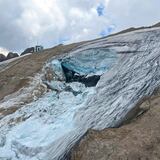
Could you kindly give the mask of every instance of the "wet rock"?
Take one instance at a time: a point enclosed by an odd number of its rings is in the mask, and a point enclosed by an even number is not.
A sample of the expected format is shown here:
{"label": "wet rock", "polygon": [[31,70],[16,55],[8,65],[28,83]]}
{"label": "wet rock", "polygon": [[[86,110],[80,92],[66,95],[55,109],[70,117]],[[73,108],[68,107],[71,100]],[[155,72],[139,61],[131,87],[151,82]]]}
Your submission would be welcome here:
{"label": "wet rock", "polygon": [[86,76],[77,76],[76,74],[75,79],[77,79],[77,81],[82,83],[85,84],[86,87],[91,87],[96,86],[98,82],[100,79],[100,75]]}
{"label": "wet rock", "polygon": [[96,85],[100,79],[100,75],[86,76],[88,75],[80,75],[80,74],[73,71],[74,70],[69,70],[68,68],[63,65],[63,64],[62,62],[62,67],[66,78],[66,82],[68,83],[75,82],[79,82],[85,84],[86,87],[91,87],[96,86]]}

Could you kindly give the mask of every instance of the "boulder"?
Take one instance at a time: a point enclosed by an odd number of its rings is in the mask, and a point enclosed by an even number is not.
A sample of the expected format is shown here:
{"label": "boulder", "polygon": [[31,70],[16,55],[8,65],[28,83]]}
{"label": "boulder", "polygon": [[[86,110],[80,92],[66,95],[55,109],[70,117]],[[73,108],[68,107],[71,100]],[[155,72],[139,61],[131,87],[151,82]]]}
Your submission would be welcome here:
{"label": "boulder", "polygon": [[16,53],[9,52],[6,59],[8,60],[9,59],[16,58],[14,57],[18,57],[20,56]]}
{"label": "boulder", "polygon": [[0,55],[0,62],[5,61],[3,60],[7,60],[6,59],[5,55],[1,54]]}

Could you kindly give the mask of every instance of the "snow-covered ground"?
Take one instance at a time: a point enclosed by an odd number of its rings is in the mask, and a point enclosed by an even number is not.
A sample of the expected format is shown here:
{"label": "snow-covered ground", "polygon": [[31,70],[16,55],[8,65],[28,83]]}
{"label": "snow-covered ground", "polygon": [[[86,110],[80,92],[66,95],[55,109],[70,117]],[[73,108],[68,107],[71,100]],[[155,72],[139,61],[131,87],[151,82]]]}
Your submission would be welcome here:
{"label": "snow-covered ground", "polygon": [[[21,105],[23,106],[14,113],[3,118],[0,122],[0,157],[16,160],[20,159],[27,160],[49,160],[64,159],[67,154],[76,141],[90,128],[101,129],[108,127],[114,127],[119,125],[142,97],[152,94],[155,88],[160,85],[160,28],[155,28],[153,29],[141,30],[89,42],[80,46],[72,52],[60,58],[54,59],[47,63],[43,68],[42,73],[39,77],[39,83],[35,86],[41,86],[40,83],[51,88],[40,98],[36,98],[37,94],[33,94],[35,97],[32,103]],[[102,75],[97,85],[92,87],[87,87],[83,84],[78,82],[66,83],[65,80],[65,75],[62,69],[61,62],[68,69],[75,72],[78,75],[90,75]],[[11,95],[1,104],[6,106],[10,102],[22,100],[14,95]],[[40,87],[36,87],[36,93],[42,88]],[[21,95],[28,90],[22,90]]]}

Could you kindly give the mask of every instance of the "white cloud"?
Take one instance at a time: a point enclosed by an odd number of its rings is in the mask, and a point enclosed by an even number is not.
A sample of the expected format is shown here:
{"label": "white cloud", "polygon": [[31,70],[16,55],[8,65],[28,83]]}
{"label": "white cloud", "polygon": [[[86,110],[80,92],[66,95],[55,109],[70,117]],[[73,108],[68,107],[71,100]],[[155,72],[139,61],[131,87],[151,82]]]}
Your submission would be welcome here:
{"label": "white cloud", "polygon": [[[71,0],[67,1],[61,0],[24,0],[26,1],[18,0],[12,2],[8,0],[4,1],[0,0],[1,4],[0,8],[11,4],[15,10],[7,10],[9,11],[4,10],[7,15],[11,15],[16,12],[20,10],[20,13],[16,17],[12,17],[12,22],[7,21],[11,27],[17,28],[17,32],[14,32],[14,29],[10,30],[11,31],[7,30],[8,33],[12,32],[13,35],[11,39],[9,35],[10,34],[4,35],[6,40],[7,39],[11,42],[7,44],[0,43],[0,47],[1,46],[11,49],[19,49],[27,47],[36,44],[38,40],[38,42],[43,44],[44,46],[49,47],[61,41],[61,39],[69,41],[66,42],[73,42],[90,39],[98,37],[101,31],[108,26],[110,26],[110,23],[107,17],[98,17],[96,9],[99,4],[105,2],[105,0]],[[1,13],[0,18],[5,13]],[[17,37],[16,41],[13,37]],[[1,25],[0,28],[1,31]]]}
{"label": "white cloud", "polygon": [[[34,42],[38,40],[43,43],[47,45],[51,45],[54,43],[59,43],[60,39],[68,37],[68,42],[72,42],[84,40],[98,37],[102,29],[110,25],[109,20],[105,17],[98,18],[96,8],[100,2],[104,1],[94,0],[93,1],[87,0],[76,1],[74,0],[67,1],[61,0],[27,0],[21,3],[23,10],[21,16],[17,19],[17,23],[19,27],[24,26],[23,29],[25,33],[30,35],[30,40]],[[45,42],[48,41],[48,44]]]}
{"label": "white cloud", "polygon": [[110,0],[108,4],[108,5],[107,9],[110,20],[115,24],[116,24],[117,27],[115,31],[117,31],[121,30],[125,28],[132,27],[144,26],[151,25],[160,21],[160,9],[159,11],[160,1],[158,0]]}
{"label": "white cloud", "polygon": [[[98,37],[101,33],[105,34],[114,29],[117,31],[128,27],[133,26],[149,25],[158,21],[160,17],[159,7],[160,5],[160,0],[122,0],[56,0],[13,0],[15,1],[7,0],[0,0],[0,8],[1,12],[0,17],[1,21],[0,26],[0,36],[1,34],[0,44],[3,48],[7,48],[10,50],[21,50],[25,48],[36,44],[37,41],[46,47],[50,47],[58,43],[65,41],[68,43],[84,40],[91,39]],[[98,16],[97,11],[97,7],[101,4],[105,6],[102,16]]]}
{"label": "white cloud", "polygon": [[0,54],[5,54],[3,55],[7,56],[9,52],[7,49],[0,47]]}

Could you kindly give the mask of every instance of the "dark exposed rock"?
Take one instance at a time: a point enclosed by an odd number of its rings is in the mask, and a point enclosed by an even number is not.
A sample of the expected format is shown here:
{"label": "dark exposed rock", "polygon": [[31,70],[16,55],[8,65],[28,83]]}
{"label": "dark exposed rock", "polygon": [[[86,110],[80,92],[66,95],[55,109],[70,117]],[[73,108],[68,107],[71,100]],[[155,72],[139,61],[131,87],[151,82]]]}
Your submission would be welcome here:
{"label": "dark exposed rock", "polygon": [[68,85],[65,89],[66,92],[72,92],[74,96],[78,96],[76,95],[83,93],[80,91],[75,91],[69,86]]}
{"label": "dark exposed rock", "polygon": [[24,55],[29,53],[33,53],[34,51],[34,47],[32,47],[25,49],[24,52],[21,53],[21,55]]}
{"label": "dark exposed rock", "polygon": [[99,75],[95,75],[91,76],[81,75],[77,73],[74,71],[70,70],[66,67],[63,65],[63,64],[62,62],[62,67],[66,78],[66,82],[68,83],[73,82],[79,82],[85,84],[86,87],[89,87],[96,86],[96,85],[100,79],[100,76]]}
{"label": "dark exposed rock", "polygon": [[6,60],[10,59],[20,56],[16,53],[9,52],[6,59],[8,59]]}
{"label": "dark exposed rock", "polygon": [[6,55],[0,54],[0,62],[10,59],[17,57],[18,57],[20,56],[16,53],[9,52],[7,56],[8,57],[4,56]]}
{"label": "dark exposed rock", "polygon": [[0,55],[0,62],[5,61],[3,60],[7,60],[6,59],[5,55],[1,54]]}

